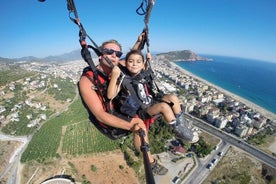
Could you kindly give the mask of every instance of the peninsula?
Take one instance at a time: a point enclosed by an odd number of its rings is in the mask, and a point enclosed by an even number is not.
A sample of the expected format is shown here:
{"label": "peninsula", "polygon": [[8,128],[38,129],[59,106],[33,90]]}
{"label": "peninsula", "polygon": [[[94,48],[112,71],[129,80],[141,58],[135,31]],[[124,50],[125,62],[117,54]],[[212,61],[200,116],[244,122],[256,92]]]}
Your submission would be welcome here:
{"label": "peninsula", "polygon": [[187,61],[191,62],[198,61],[213,61],[212,59],[203,57],[198,55],[190,50],[184,50],[180,51],[173,51],[165,53],[156,54],[156,58],[157,60],[168,61],[175,61],[173,62],[182,61]]}

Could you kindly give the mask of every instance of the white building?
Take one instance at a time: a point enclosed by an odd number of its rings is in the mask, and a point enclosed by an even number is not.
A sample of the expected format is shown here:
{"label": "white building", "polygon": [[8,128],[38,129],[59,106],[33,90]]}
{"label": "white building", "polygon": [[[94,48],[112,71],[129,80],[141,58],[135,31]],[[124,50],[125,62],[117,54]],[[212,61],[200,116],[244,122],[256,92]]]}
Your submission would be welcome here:
{"label": "white building", "polygon": [[220,129],[224,128],[227,124],[228,120],[224,117],[219,117],[215,119],[214,123],[216,127]]}

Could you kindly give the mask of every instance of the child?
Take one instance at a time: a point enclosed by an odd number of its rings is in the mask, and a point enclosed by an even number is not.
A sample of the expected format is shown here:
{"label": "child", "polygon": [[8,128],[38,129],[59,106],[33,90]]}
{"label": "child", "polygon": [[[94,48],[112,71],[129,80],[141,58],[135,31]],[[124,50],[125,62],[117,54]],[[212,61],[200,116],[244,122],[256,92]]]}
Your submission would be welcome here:
{"label": "child", "polygon": [[177,138],[183,139],[193,143],[198,141],[198,136],[197,132],[193,132],[188,126],[187,122],[184,121],[183,112],[180,105],[179,99],[174,95],[164,95],[161,100],[156,99],[152,91],[150,93],[151,88],[148,84],[153,82],[151,81],[143,75],[146,72],[145,67],[145,62],[143,54],[138,50],[132,50],[127,53],[125,61],[125,68],[122,68],[127,75],[123,77],[122,81],[117,82],[122,72],[118,66],[114,67],[111,74],[111,79],[108,87],[107,94],[108,99],[116,98],[117,94],[120,94],[119,97],[122,102],[120,109],[122,114],[123,113],[132,117],[138,114],[140,118],[145,119],[161,113],[165,121],[172,126],[176,134]]}

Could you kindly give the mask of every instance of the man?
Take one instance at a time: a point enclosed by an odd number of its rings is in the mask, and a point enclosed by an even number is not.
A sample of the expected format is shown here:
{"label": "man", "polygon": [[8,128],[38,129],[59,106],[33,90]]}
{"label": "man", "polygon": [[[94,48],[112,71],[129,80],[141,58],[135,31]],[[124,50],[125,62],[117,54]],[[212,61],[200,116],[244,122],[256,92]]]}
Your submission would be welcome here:
{"label": "man", "polygon": [[[112,69],[111,65],[108,60],[115,66],[119,63],[122,52],[121,53],[122,48],[120,44],[115,40],[110,40],[102,43],[101,50],[103,55],[99,57],[99,65],[96,66],[98,80],[94,78],[95,73],[88,68],[84,69],[83,75],[81,77],[79,83],[79,90],[84,104],[87,108],[94,125],[97,120],[97,128],[107,135],[115,139],[129,134],[133,131],[134,143],[137,150],[140,150],[141,144],[140,136],[137,131],[142,128],[145,132],[145,141],[149,143],[147,130],[143,121],[139,118],[128,118],[116,113],[116,111],[112,114],[111,112],[107,112],[110,107],[112,110],[112,104],[106,103],[107,99],[106,94],[107,86]],[[166,174],[168,170],[157,162],[148,150],[147,154],[152,167],[152,170],[154,174],[162,175]],[[138,39],[134,47],[135,49],[139,43],[140,39]]]}

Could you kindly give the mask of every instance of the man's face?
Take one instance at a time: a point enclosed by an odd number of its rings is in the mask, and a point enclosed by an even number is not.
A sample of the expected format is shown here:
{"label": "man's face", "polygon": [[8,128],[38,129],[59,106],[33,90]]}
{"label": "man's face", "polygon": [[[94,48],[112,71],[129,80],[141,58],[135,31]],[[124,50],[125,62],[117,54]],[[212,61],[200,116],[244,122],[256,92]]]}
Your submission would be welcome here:
{"label": "man's face", "polygon": [[112,65],[117,65],[119,62],[120,58],[122,55],[122,53],[119,46],[117,44],[111,43],[107,43],[109,44],[104,45],[103,50],[103,58],[100,59],[104,60],[103,61],[105,65],[109,66],[108,62],[104,59],[106,57],[114,64]]}

